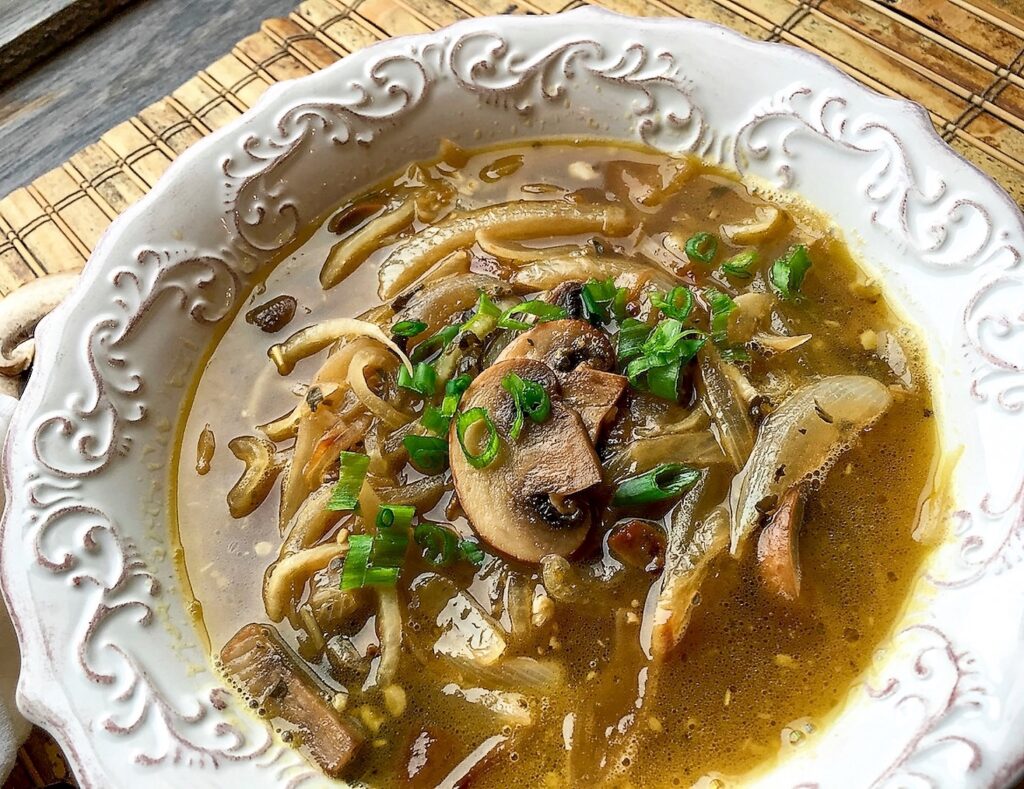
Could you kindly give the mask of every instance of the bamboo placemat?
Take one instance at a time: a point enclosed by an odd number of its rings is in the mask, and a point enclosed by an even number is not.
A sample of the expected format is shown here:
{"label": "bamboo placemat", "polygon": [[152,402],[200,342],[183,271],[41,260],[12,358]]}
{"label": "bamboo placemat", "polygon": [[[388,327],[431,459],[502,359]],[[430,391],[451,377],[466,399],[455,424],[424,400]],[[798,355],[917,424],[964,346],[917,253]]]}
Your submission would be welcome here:
{"label": "bamboo placemat", "polygon": [[[80,268],[109,222],[152,187],[174,158],[202,136],[227,123],[251,106],[270,84],[316,71],[357,49],[387,37],[427,31],[475,15],[558,12],[584,4],[571,0],[306,0],[288,18],[266,20],[259,31],[169,95],[113,129],[59,167],[0,200],[0,294],[39,274]],[[1019,203],[1024,203],[1024,4],[1019,0],[600,0],[600,6],[635,15],[687,16],[722,23],[756,39],[788,42],[821,55],[854,77],[884,94],[905,96],[925,105],[937,130],[950,145],[1001,183]],[[39,786],[70,777],[53,742],[36,731],[7,787]]]}

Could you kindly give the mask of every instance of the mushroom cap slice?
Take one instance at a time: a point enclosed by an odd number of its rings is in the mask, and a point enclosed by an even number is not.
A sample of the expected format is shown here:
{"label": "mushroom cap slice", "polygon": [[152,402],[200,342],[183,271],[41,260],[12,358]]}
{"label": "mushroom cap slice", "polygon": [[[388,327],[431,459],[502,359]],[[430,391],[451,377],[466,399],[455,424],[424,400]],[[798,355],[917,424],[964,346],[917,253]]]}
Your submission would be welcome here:
{"label": "mushroom cap slice", "polygon": [[605,333],[582,320],[563,319],[540,323],[517,337],[507,345],[496,361],[501,361],[517,357],[542,361],[553,370],[562,383],[567,374],[584,365],[604,372],[614,367],[615,355],[610,341]]}
{"label": "mushroom cap slice", "polygon": [[[454,419],[449,438],[451,470],[459,501],[479,538],[497,550],[521,561],[536,562],[549,553],[568,557],[584,540],[592,522],[589,510],[568,498],[601,482],[601,466],[580,416],[564,404],[555,373],[543,362],[520,358],[495,363],[474,380],[463,396],[461,410],[485,407],[501,439],[499,455],[485,468],[475,468],[468,462],[459,442]],[[543,385],[551,400],[550,418],[539,424],[527,418],[518,439],[512,440],[509,434],[516,414],[514,399],[502,386],[502,381],[509,372]],[[465,438],[472,445],[475,436],[471,427]]]}
{"label": "mushroom cap slice", "polygon": [[626,389],[627,382],[624,377],[607,371],[614,367],[615,355],[610,341],[606,334],[583,320],[565,319],[541,323],[515,338],[498,357],[499,361],[514,358],[536,359],[548,365],[559,379],[566,404],[580,415],[592,441],[596,443],[602,431],[614,417],[616,404]]}

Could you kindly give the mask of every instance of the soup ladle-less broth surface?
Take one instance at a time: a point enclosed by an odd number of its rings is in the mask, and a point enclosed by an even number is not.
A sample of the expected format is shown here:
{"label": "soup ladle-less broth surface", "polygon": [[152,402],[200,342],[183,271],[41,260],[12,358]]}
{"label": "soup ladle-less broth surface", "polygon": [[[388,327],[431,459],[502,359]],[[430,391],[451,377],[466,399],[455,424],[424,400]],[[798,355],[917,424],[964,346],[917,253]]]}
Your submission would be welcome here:
{"label": "soup ladle-less broth surface", "polygon": [[177,489],[179,533],[196,608],[226,680],[329,775],[374,785],[689,785],[705,775],[737,775],[812,739],[828,713],[840,703],[901,611],[926,548],[916,537],[934,512],[937,436],[920,347],[820,218],[794,205],[772,205],[737,181],[692,160],[604,144],[545,142],[470,153],[445,142],[439,160],[414,165],[332,213],[269,277],[218,343],[200,380],[182,440]]}

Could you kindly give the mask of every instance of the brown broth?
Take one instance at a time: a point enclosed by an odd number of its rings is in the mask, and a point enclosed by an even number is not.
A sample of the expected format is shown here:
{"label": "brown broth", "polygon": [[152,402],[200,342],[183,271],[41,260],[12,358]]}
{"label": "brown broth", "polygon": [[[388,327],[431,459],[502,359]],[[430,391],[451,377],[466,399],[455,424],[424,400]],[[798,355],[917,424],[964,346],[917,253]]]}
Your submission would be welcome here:
{"label": "brown broth", "polygon": [[[880,297],[861,286],[865,278],[825,221],[807,209],[787,206],[796,221],[789,233],[760,247],[763,260],[772,260],[796,241],[817,242],[802,301],[779,306],[792,334],[812,333],[812,341],[765,364],[756,357],[746,370],[754,386],[768,385],[768,370],[802,380],[835,373],[860,373],[902,388],[891,411],[836,466],[809,502],[800,544],[804,588],[798,602],[789,605],[769,596],[757,579],[750,553],[741,561],[717,559],[681,648],[652,684],[639,636],[654,576],[640,570],[618,569],[613,582],[583,605],[556,604],[556,632],[521,653],[555,659],[566,669],[567,684],[536,703],[531,727],[511,727],[442,688],[460,679],[450,667],[436,662],[423,666],[406,650],[397,676],[409,702],[401,716],[385,718],[360,757],[352,776],[373,786],[404,785],[411,745],[427,731],[444,754],[442,776],[492,738],[504,738],[473,786],[570,786],[589,780],[641,786],[689,785],[705,774],[738,775],[810,740],[845,697],[901,614],[927,548],[913,538],[924,499],[931,495],[939,446],[920,341]],[[218,342],[201,374],[181,438],[175,500],[183,563],[213,649],[218,650],[244,623],[268,621],[261,598],[263,575],[279,548],[277,487],[260,509],[244,519],[232,521],[223,500],[242,469],[226,449],[228,440],[283,414],[298,401],[292,387],[311,378],[325,355],[301,361],[292,376],[281,378],[266,357],[267,348],[299,328],[330,317],[353,316],[376,304],[376,270],[388,247],[379,250],[338,288],[324,292],[316,276],[335,238],[322,222],[297,250],[276,266]],[[588,162],[600,178],[610,162],[662,164],[667,158],[650,150],[553,141],[476,152],[461,172],[488,174],[460,179],[462,209],[513,199],[550,196],[523,193],[524,184],[549,183],[573,192],[600,184],[572,162]],[[648,219],[656,231],[680,228],[687,234],[748,217],[764,201],[725,173],[706,170]],[[537,568],[495,559],[475,575],[465,568],[440,571],[502,621],[501,603],[491,600],[496,578],[507,572],[530,584],[540,583]],[[244,320],[249,309],[284,293],[297,298],[295,321],[277,333],[267,334]],[[864,331],[889,332],[898,342],[907,365],[897,370],[861,343]],[[208,422],[218,443],[209,474],[195,474],[197,440]],[[619,725],[643,733],[635,750],[606,746],[604,728]],[[617,563],[600,544],[584,557],[592,568],[615,571]],[[412,560],[399,581],[403,596],[429,566]],[[350,712],[365,704],[382,711],[380,698],[351,688]],[[352,638],[358,648],[376,642],[371,617]],[[601,758],[628,762],[611,780]],[[491,175],[508,169],[512,156],[522,156],[522,166],[490,183]],[[633,255],[633,237],[606,241]],[[320,660],[314,666],[332,687],[339,685]],[[302,645],[285,621],[278,629],[294,645]],[[727,478],[715,482],[724,493]]]}

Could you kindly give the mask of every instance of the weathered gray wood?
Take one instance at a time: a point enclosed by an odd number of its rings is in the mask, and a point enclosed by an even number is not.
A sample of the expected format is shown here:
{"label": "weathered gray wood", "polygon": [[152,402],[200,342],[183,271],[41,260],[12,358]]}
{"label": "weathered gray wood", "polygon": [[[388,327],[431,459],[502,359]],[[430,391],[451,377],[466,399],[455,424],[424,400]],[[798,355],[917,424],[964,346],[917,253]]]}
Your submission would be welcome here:
{"label": "weathered gray wood", "polygon": [[135,0],[0,0],[0,84],[8,84],[58,48],[81,34],[96,23]]}
{"label": "weathered gray wood", "polygon": [[[287,15],[300,0],[141,0],[107,20],[0,92],[0,197],[58,165],[111,128],[167,94],[233,47],[237,41],[258,30],[262,19]],[[0,0],[0,17],[11,0]]]}

